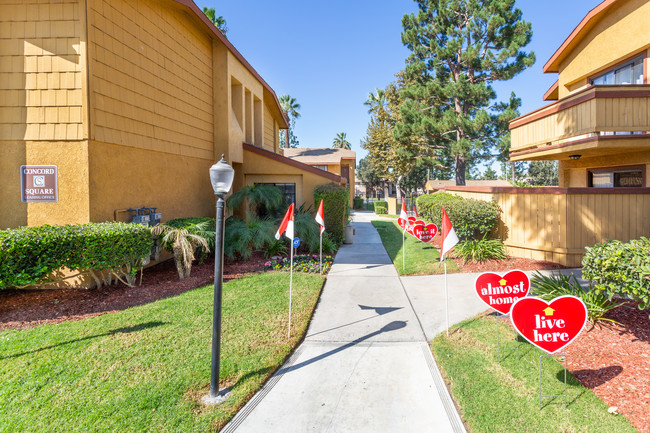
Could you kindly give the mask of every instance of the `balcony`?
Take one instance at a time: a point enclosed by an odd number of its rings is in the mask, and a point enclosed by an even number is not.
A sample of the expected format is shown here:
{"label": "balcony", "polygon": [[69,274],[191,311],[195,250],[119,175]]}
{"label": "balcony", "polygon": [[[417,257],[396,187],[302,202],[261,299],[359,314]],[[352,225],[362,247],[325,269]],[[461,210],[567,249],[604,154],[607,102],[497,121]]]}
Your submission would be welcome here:
{"label": "balcony", "polygon": [[510,123],[511,137],[511,161],[530,160],[553,160],[568,159],[570,155],[579,154],[583,156],[604,155],[635,151],[650,150],[650,85],[617,85],[612,86],[592,86],[537,110],[515,119]]}

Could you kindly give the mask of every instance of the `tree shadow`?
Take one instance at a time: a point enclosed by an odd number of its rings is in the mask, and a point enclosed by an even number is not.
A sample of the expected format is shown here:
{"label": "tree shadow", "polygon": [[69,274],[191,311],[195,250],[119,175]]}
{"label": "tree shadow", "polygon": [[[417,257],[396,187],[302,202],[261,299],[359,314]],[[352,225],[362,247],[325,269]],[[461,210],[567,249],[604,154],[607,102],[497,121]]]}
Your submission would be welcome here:
{"label": "tree shadow", "polygon": [[[618,365],[612,365],[614,366],[603,367],[595,370],[591,369],[587,369],[572,371],[571,373],[585,388],[593,389],[608,382],[623,372],[623,367]],[[563,380],[563,372],[561,371],[557,374],[558,379]]]}
{"label": "tree shadow", "polygon": [[326,333],[331,331],[349,326],[362,322],[376,318],[389,313],[404,308],[402,307],[374,307],[362,305],[358,304],[359,308],[362,310],[374,310],[377,314],[373,316],[362,319],[332,328],[328,329],[312,334],[307,335],[305,338],[310,338],[320,334]]}
{"label": "tree shadow", "polygon": [[10,355],[4,357],[0,357],[0,360],[17,358],[26,355],[40,352],[46,350],[74,343],[92,339],[120,334],[127,334],[168,324],[168,322],[156,321],[152,321],[150,322],[142,323],[137,325],[113,329],[104,333],[92,335],[63,342],[39,348]]}

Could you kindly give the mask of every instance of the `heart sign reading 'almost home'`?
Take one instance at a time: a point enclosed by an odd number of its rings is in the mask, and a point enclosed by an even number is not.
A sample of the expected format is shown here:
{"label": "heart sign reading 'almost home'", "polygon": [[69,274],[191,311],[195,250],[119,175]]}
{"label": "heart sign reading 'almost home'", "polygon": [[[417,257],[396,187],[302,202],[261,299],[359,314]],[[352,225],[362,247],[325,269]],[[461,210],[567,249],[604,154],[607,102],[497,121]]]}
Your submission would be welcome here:
{"label": "heart sign reading 'almost home'", "polygon": [[519,270],[512,270],[502,276],[489,272],[481,274],[475,279],[475,288],[478,296],[487,306],[503,314],[509,314],[511,306],[519,299],[525,297],[528,293],[530,285],[528,276],[523,272]]}
{"label": "heart sign reading 'almost home'", "polygon": [[584,327],[587,319],[587,309],[582,300],[574,296],[567,295],[556,298],[549,303],[539,298],[532,297],[522,298],[513,304],[511,311],[511,322],[517,331],[532,344],[551,354],[558,352],[572,342],[580,334]]}
{"label": "heart sign reading 'almost home'", "polygon": [[438,227],[434,224],[422,225],[424,224],[418,224],[413,227],[413,236],[423,242],[427,243],[431,241],[438,231]]}

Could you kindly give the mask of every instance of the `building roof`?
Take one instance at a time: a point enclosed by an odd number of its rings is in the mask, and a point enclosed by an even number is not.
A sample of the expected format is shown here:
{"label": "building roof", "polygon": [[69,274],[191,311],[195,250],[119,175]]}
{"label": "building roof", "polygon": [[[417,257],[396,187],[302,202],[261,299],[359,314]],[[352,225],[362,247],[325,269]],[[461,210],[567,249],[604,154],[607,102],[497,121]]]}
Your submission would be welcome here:
{"label": "building roof", "polygon": [[[482,187],[512,186],[509,181],[501,180],[466,180],[466,186],[477,187],[481,186]],[[425,190],[437,190],[442,189],[448,187],[456,186],[456,180],[430,180],[426,182]]]}
{"label": "building roof", "polygon": [[356,153],[352,150],[332,148],[290,148],[282,150],[285,157],[310,165],[329,164],[339,164],[342,159],[356,159]]}
{"label": "building roof", "polygon": [[289,129],[288,121],[282,109],[277,96],[274,91],[269,85],[258,73],[234,46],[216,27],[198,7],[193,0],[172,0],[190,9],[198,19],[204,23],[210,34],[224,44],[228,49],[243,65],[263,86],[265,93],[273,99],[275,103],[275,107],[278,111],[285,124],[280,123],[280,129]]}
{"label": "building roof", "polygon": [[582,39],[605,14],[608,9],[619,0],[605,0],[588,13],[546,63],[543,68],[543,73],[558,72],[560,63],[568,54]]}

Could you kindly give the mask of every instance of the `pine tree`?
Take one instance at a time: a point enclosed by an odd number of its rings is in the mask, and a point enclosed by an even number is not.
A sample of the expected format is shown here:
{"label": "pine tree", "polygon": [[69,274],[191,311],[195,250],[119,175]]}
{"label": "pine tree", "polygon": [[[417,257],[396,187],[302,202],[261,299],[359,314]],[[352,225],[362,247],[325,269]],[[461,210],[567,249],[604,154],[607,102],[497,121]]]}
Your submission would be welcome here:
{"label": "pine tree", "polygon": [[401,110],[401,120],[396,124],[395,135],[400,142],[411,142],[453,156],[457,185],[465,185],[466,164],[477,158],[486,157],[497,146],[500,136],[506,133],[508,121],[515,117],[519,101],[513,94],[507,103],[494,104],[496,94],[491,85],[494,81],[510,79],[535,62],[534,54],[520,50],[530,42],[532,36],[531,23],[522,20],[522,12],[514,7],[514,0],[417,0],[419,13],[405,15],[402,21],[403,26],[402,41],[411,52],[404,74],[403,104]]}

